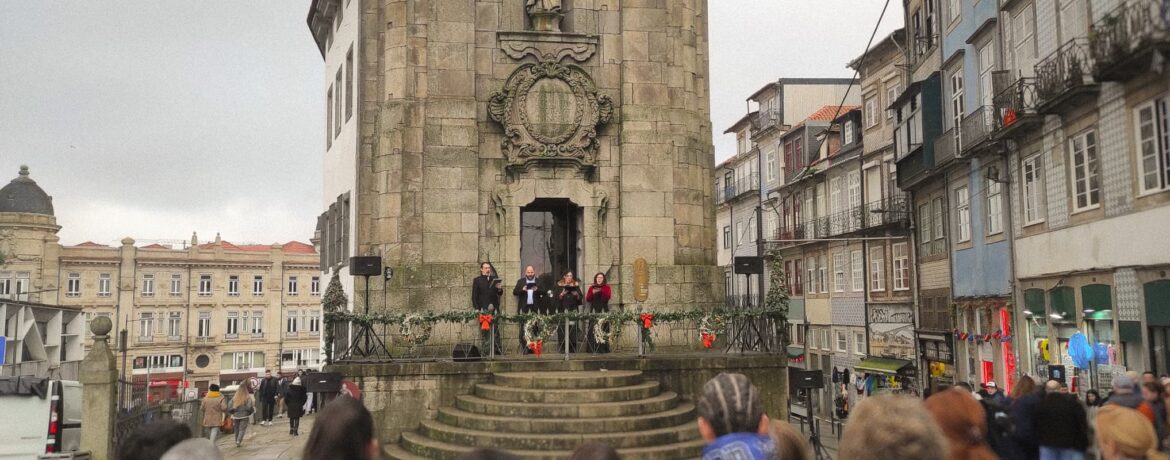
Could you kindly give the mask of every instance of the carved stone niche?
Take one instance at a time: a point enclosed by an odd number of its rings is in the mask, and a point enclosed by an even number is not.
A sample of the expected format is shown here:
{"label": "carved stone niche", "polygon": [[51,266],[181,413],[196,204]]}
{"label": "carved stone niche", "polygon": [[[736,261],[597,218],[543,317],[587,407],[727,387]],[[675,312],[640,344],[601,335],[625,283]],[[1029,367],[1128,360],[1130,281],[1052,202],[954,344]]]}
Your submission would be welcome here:
{"label": "carved stone niche", "polygon": [[500,91],[493,95],[489,104],[489,116],[503,127],[505,138],[501,145],[509,169],[525,170],[535,164],[567,164],[590,170],[595,166],[598,149],[597,137],[599,127],[609,122],[613,112],[613,104],[608,96],[598,94],[596,86],[587,72],[578,66],[549,61],[523,64],[511,74]]}

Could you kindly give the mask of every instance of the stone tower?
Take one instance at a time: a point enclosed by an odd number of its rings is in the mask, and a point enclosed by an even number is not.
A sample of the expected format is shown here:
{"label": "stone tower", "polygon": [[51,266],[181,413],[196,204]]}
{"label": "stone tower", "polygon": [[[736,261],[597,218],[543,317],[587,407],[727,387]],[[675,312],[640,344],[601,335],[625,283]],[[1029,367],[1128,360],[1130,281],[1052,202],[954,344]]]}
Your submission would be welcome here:
{"label": "stone tower", "polygon": [[[722,300],[723,273],[716,270],[713,200],[713,154],[709,110],[707,0],[360,0],[357,40],[358,116],[356,159],[325,160],[355,163],[353,255],[380,255],[398,274],[385,291],[377,277],[371,279],[372,308],[439,311],[470,308],[467,287],[481,260],[493,262],[508,292],[526,264],[555,278],[570,269],[586,283],[601,271],[617,288],[614,301],[638,309],[633,284],[635,260],[644,259],[649,274],[643,306],[655,309],[712,305]],[[317,0],[308,20],[323,51],[330,32],[327,19],[313,16],[329,12],[329,0]],[[505,294],[507,312],[514,313],[513,299]],[[389,299],[376,298],[373,293],[389,292]],[[354,290],[361,297],[361,281]]]}

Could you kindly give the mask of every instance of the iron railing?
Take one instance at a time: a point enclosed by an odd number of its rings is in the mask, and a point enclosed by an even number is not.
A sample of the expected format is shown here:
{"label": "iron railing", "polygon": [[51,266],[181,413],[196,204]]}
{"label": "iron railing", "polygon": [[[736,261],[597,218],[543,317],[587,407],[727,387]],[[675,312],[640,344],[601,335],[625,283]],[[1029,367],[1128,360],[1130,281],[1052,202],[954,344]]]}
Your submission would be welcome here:
{"label": "iron railing", "polygon": [[961,143],[964,153],[974,149],[990,138],[990,135],[994,128],[995,116],[994,117],[995,110],[993,106],[979,106],[971,113],[962,118],[960,131]]}
{"label": "iron railing", "polygon": [[[897,182],[900,188],[905,188],[927,174],[934,165],[933,163],[927,163],[925,156],[925,150],[921,144],[913,147],[908,154],[897,160],[896,167]],[[938,142],[936,142],[936,154]]]}
{"label": "iron railing", "polygon": [[[145,404],[134,406],[128,406],[118,411],[116,418],[113,440],[114,452],[118,452],[123,442],[133,433],[143,426],[152,423],[165,420],[173,420],[187,425],[195,436],[202,436],[202,412],[199,399],[184,401],[166,401],[156,404]],[[122,385],[131,385],[126,382]]]}
{"label": "iron railing", "polygon": [[1089,41],[1094,61],[1093,71],[1096,78],[1101,81],[1123,80],[1143,70],[1136,65],[1146,65],[1149,61],[1135,62],[1137,57],[1159,46],[1166,48],[1170,41],[1170,2],[1163,0],[1132,0],[1122,4],[1106,14],[1098,21],[1093,24]]}
{"label": "iron railing", "polygon": [[1093,66],[1092,55],[1089,51],[1088,41],[1084,39],[1074,39],[1064,44],[1053,53],[1035,65],[1038,101],[1040,106],[1051,109],[1053,105],[1065,99],[1076,91],[1094,86],[1091,73]]}
{"label": "iron railing", "polygon": [[759,110],[753,120],[753,128],[758,131],[762,131],[774,127],[779,126],[781,121],[780,111],[775,109]]}
{"label": "iron railing", "polygon": [[[1036,108],[1037,98],[1035,78],[1020,78],[1010,83],[1004,83],[1001,89],[993,98],[996,117],[995,124],[995,135],[999,136],[1018,126],[1022,126],[1026,120],[1032,120],[1037,114]],[[1003,77],[1009,77],[1006,73]]]}
{"label": "iron railing", "polygon": [[722,188],[717,188],[716,197],[716,205],[721,204],[748,193],[760,191],[760,175],[757,173],[738,178],[730,184],[725,184]]}

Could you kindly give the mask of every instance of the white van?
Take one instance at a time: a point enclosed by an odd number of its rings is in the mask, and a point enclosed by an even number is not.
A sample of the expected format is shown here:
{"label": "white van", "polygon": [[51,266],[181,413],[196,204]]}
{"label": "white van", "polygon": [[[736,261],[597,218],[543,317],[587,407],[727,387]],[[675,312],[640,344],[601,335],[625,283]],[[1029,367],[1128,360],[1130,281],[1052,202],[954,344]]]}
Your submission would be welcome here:
{"label": "white van", "polygon": [[0,377],[0,447],[0,459],[61,458],[89,458],[86,454],[74,454],[80,449],[82,412],[82,385],[78,382],[22,376],[18,377]]}

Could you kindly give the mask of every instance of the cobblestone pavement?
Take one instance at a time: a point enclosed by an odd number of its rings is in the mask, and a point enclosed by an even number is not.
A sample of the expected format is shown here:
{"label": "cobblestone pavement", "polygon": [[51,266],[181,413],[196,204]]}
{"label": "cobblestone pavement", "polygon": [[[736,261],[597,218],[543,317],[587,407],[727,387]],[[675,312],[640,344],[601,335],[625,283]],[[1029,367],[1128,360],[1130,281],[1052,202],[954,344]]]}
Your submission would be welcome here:
{"label": "cobblestone pavement", "polygon": [[289,434],[289,422],[287,418],[274,418],[271,426],[258,426],[254,424],[250,424],[247,430],[246,439],[241,447],[235,447],[234,434],[217,437],[216,443],[226,460],[243,459],[270,460],[282,460],[286,459],[299,460],[306,442],[312,429],[316,414],[311,414],[301,419],[300,423],[299,436],[294,437]]}

